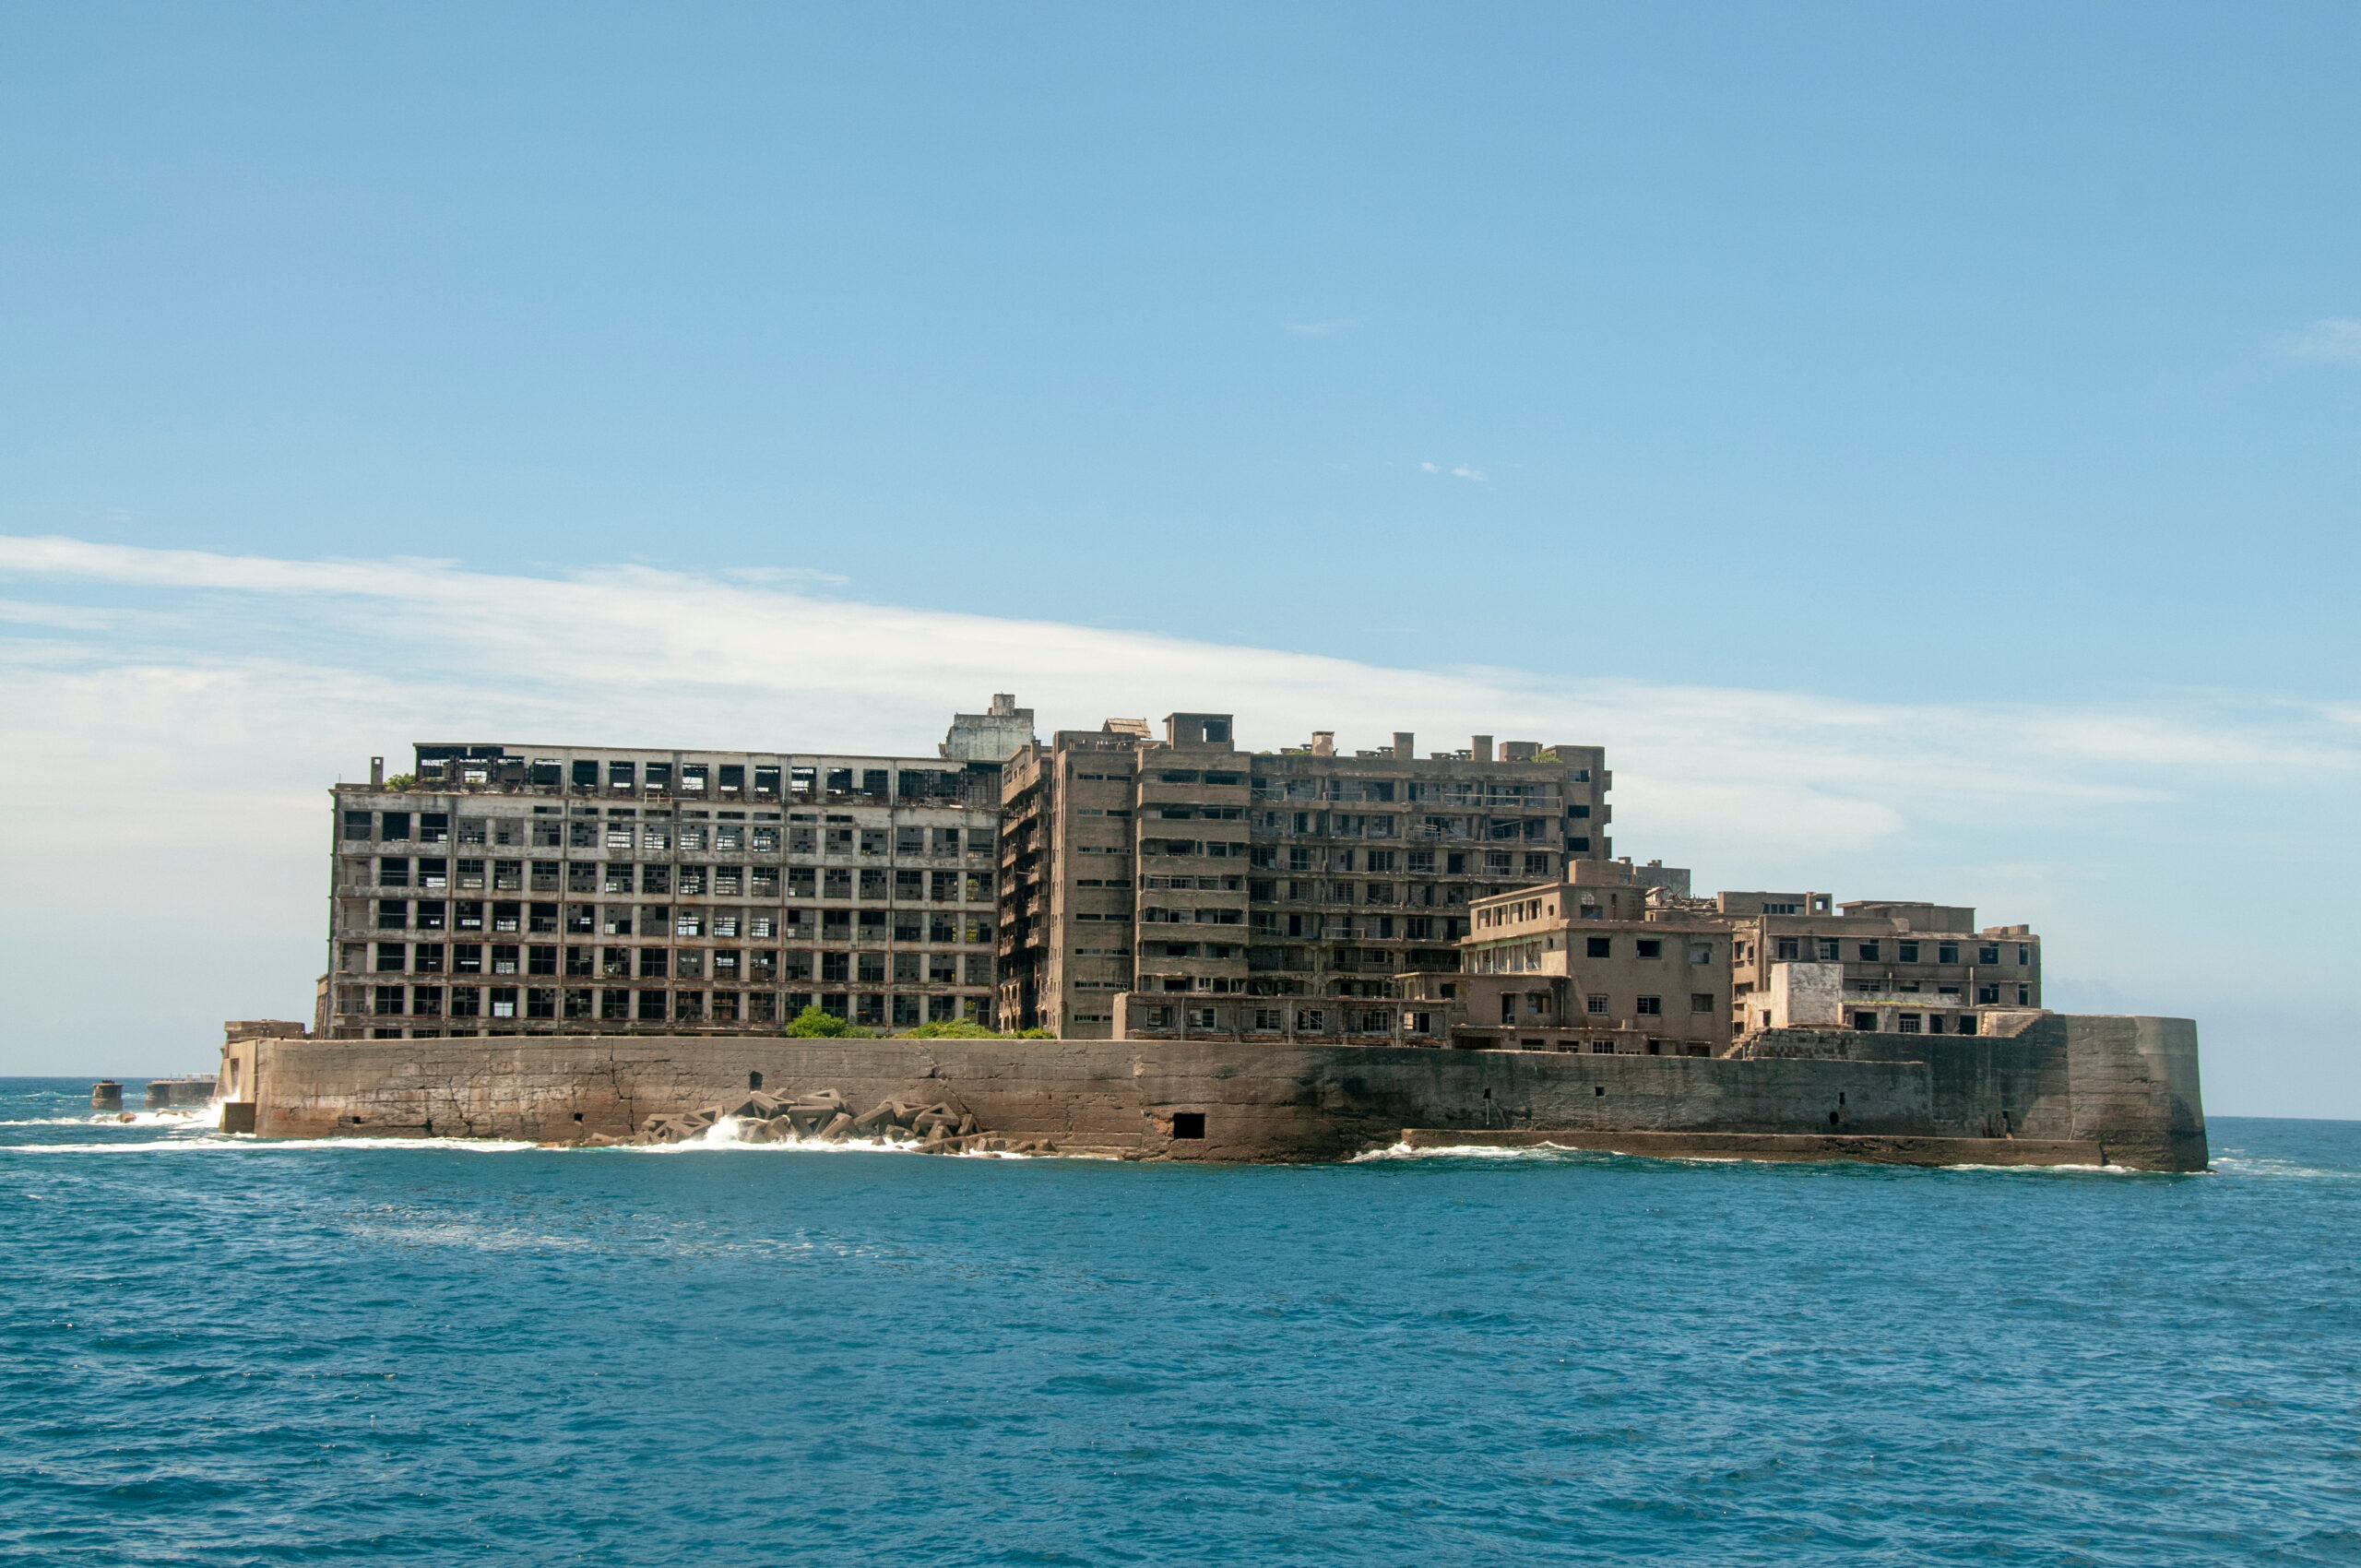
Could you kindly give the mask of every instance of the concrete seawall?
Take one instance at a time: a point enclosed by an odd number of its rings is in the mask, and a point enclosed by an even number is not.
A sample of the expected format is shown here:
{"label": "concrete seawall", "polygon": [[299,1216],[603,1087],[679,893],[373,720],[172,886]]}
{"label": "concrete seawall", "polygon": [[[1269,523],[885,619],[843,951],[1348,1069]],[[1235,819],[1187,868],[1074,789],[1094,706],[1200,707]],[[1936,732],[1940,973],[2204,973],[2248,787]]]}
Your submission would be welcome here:
{"label": "concrete seawall", "polygon": [[[1430,1145],[1453,1131],[1815,1135],[1835,1158],[1851,1136],[2054,1145],[2052,1162],[2082,1162],[2094,1147],[2105,1161],[2155,1170],[2202,1170],[2206,1158],[2194,1025],[2184,1019],[2048,1016],[2011,1039],[1847,1034],[1811,1044],[1817,1053],[1707,1059],[1515,1051],[1150,1041],[807,1039],[778,1037],[531,1036],[368,1041],[252,1040],[255,1131],[265,1137],[447,1135],[570,1142],[596,1134],[628,1137],[651,1116],[678,1112],[761,1086],[777,1094],[834,1088],[854,1102],[953,1100],[991,1132],[1141,1158],[1268,1161],[1333,1160],[1396,1143],[1412,1128]],[[1174,1137],[1175,1114],[1203,1116],[1204,1137]]]}

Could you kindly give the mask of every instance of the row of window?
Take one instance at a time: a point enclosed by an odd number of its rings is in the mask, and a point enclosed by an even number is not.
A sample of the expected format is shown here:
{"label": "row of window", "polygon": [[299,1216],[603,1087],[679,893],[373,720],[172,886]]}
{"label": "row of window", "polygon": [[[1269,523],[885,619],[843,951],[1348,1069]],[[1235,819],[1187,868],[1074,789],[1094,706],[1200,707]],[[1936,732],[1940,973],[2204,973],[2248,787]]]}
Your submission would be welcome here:
{"label": "row of window", "polygon": [[1285,913],[1268,910],[1250,911],[1250,928],[1255,935],[1310,940],[1340,941],[1365,940],[1455,941],[1466,932],[1466,921],[1457,917],[1393,916],[1356,917],[1323,913]]}
{"label": "row of window", "polygon": [[[1912,964],[1930,961],[1939,965],[1959,965],[1965,944],[1955,941],[1923,942],[1913,938],[1893,941],[1894,962]],[[1844,944],[1841,938],[1778,937],[1774,945],[1774,961],[1799,961],[1808,950],[1820,962],[1840,961]],[[2014,964],[2026,967],[2032,963],[2033,944],[1985,943],[1975,944],[1975,963],[1985,966],[2002,965],[2006,947],[2014,946]],[[1857,962],[1881,962],[1885,944],[1879,939],[1856,942]],[[1751,957],[1750,948],[1743,956]],[[1925,956],[1931,947],[1931,958]]]}
{"label": "row of window", "polygon": [[959,1020],[989,1022],[991,1000],[974,996],[789,992],[651,989],[549,988],[500,986],[378,985],[350,990],[341,1000],[344,1014],[386,1017],[567,1020],[633,1024],[779,1023],[813,1005],[859,1024],[889,1027]]}
{"label": "row of window", "polygon": [[[1325,1034],[1333,1028],[1347,1032],[1425,1036],[1435,1034],[1446,1015],[1426,1010],[1296,1008],[1241,1007],[1235,1010],[1236,1028],[1248,1032],[1283,1033],[1292,1026],[1294,1032]],[[1226,1007],[1153,1004],[1138,1008],[1136,1016],[1142,1028],[1159,1029],[1185,1027],[1192,1029],[1228,1032],[1231,1027],[1232,1009]]]}
{"label": "row of window", "polygon": [[488,944],[416,944],[377,942],[365,953],[348,950],[344,968],[357,968],[364,955],[377,972],[445,973],[467,974],[754,980],[810,979],[885,980],[889,970],[896,981],[979,985],[992,983],[994,960],[991,953],[931,951],[820,951],[756,949]]}
{"label": "row of window", "polygon": [[[1391,802],[1398,798],[1406,802],[1478,806],[1486,805],[1553,807],[1559,802],[1556,785],[1469,780],[1404,780],[1328,777],[1272,778],[1256,776],[1249,784],[1256,800],[1318,801]],[[1591,782],[1589,768],[1570,769],[1566,777],[1574,783]],[[1187,776],[1178,778],[1167,774],[1167,781],[1191,781]],[[1235,775],[1224,775],[1223,781],[1235,784]],[[1207,774],[1204,782],[1213,783],[1217,776]]]}
{"label": "row of window", "polygon": [[[1559,836],[1562,826],[1551,816],[1485,819],[1445,817],[1407,818],[1390,815],[1255,811],[1246,816],[1254,834],[1335,839],[1402,837],[1428,841],[1546,841]],[[1587,819],[1590,808],[1583,805],[1568,814]],[[1169,808],[1164,814],[1188,815],[1188,808]],[[1569,843],[1587,850],[1587,838],[1576,838]],[[1235,808],[1223,808],[1225,817],[1238,816]],[[1198,808],[1198,814],[1214,815],[1213,808]]]}
{"label": "row of window", "polygon": [[823,940],[849,940],[855,929],[881,939],[890,927],[895,942],[979,943],[992,940],[989,918],[938,909],[812,909],[800,907],[747,909],[700,906],[559,904],[554,902],[380,899],[375,901],[375,929],[395,930],[626,935],[634,934],[756,939],[808,935],[816,928]]}
{"label": "row of window", "polygon": [[862,869],[859,870],[761,866],[718,865],[636,864],[633,862],[529,861],[457,861],[435,858],[380,857],[375,886],[438,891],[467,890],[776,897],[806,897],[921,900],[935,902],[988,902],[993,897],[996,879],[992,872]]}
{"label": "row of window", "polygon": [[[1659,1017],[1665,1015],[1665,998],[1656,994],[1634,994],[1629,1014],[1618,1014],[1612,994],[1592,992],[1581,996],[1584,1016]],[[1556,1011],[1552,992],[1524,992],[1523,1014],[1527,1020],[1549,1017]],[[1718,1016],[1724,1011],[1717,992],[1688,993],[1689,1013],[1692,1017]],[[1501,1022],[1507,1024],[1519,1022],[1519,992],[1503,992],[1501,998]]]}
{"label": "row of window", "polygon": [[[1714,960],[1714,944],[1709,939],[1621,938],[1593,936],[1584,938],[1585,959],[1609,959],[1615,956],[1618,940],[1630,944],[1630,956],[1643,960],[1661,960],[1667,957],[1669,940],[1671,956],[1684,953],[1690,966],[1710,966]],[[1549,950],[1542,940],[1478,947],[1468,956],[1471,973],[1538,972],[1545,963],[1544,954]]]}
{"label": "row of window", "polygon": [[794,765],[654,761],[583,758],[567,763],[552,758],[421,755],[417,762],[421,783],[445,782],[464,786],[504,785],[595,793],[603,785],[609,791],[654,793],[719,799],[778,800],[785,794],[806,799],[859,795],[916,802],[956,801],[962,793],[965,776],[961,770],[941,767],[856,768]]}
{"label": "row of window", "polygon": [[[1896,1016],[1895,1033],[1946,1033],[1946,1015],[1938,1013],[1899,1012]],[[1978,1031],[1976,1016],[1970,1012],[1949,1016],[1951,1031],[1962,1035],[1975,1035]],[[1879,1014],[1863,1010],[1851,1016],[1853,1028],[1857,1030],[1875,1031],[1879,1027]]]}
{"label": "row of window", "polygon": [[[761,824],[679,824],[622,820],[565,821],[504,818],[460,818],[455,844],[461,849],[477,846],[585,849],[626,849],[687,852],[779,851],[783,842],[789,853],[924,857],[989,854],[996,850],[995,829],[907,826],[893,828],[777,826]],[[455,842],[446,814],[421,814],[414,832],[409,813],[385,813],[374,840],[381,845],[402,844],[443,845]],[[371,812],[346,812],[343,836],[349,845],[371,840]]]}

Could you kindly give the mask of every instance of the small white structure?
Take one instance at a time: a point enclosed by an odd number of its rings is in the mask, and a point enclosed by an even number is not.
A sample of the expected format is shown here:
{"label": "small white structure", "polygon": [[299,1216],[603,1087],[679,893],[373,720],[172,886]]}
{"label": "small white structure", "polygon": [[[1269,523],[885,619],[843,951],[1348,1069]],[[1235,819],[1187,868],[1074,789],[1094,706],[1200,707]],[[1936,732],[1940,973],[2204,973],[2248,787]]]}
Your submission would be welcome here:
{"label": "small white structure", "polygon": [[1770,982],[1762,993],[1746,999],[1750,1014],[1747,1024],[1754,1028],[1833,1028],[1844,1027],[1844,966],[1838,962],[1782,962],[1772,965]]}

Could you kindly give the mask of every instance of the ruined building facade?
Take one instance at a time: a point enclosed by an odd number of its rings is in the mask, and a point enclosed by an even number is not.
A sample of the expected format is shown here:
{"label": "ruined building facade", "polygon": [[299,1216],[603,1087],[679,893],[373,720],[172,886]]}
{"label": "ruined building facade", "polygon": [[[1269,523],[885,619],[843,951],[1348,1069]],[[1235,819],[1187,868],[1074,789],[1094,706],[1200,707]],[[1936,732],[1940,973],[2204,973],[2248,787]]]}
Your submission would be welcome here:
{"label": "ruined building facade", "polygon": [[350,1039],[484,1033],[772,1030],[812,1004],[876,1029],[957,1019],[991,1024],[996,997],[993,943],[1001,766],[986,754],[1028,716],[1003,696],[987,715],[962,717],[935,759],[467,743],[419,743],[413,778],[336,786],[332,819],[331,932],[316,1026],[325,1036]]}
{"label": "ruined building facade", "polygon": [[[1324,731],[1306,745],[1263,754],[1240,748],[1228,714],[1168,715],[1159,739],[1141,720],[1109,720],[1097,731],[1062,731],[1009,757],[1004,770],[999,943],[1002,1028],[1043,1027],[1064,1038],[1108,1039],[1125,1028],[1223,1034],[1337,1035],[1358,1031],[1359,1015],[1389,1018],[1405,971],[1454,968],[1473,899],[1561,875],[1568,861],[1606,858],[1608,777],[1599,747],[1510,742],[1495,756],[1490,737],[1477,736],[1467,749],[1418,757],[1413,734],[1397,733],[1391,747],[1340,755]],[[1119,997],[1137,1016],[1119,1019]]]}

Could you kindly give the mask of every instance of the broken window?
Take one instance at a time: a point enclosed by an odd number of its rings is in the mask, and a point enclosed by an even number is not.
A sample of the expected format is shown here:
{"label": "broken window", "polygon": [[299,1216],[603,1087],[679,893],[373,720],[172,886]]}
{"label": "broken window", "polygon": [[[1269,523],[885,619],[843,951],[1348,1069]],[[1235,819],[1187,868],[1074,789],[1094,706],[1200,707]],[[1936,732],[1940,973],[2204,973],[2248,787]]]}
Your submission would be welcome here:
{"label": "broken window", "polygon": [[560,887],[561,861],[531,861],[530,889],[537,892],[556,892]]}
{"label": "broken window", "polygon": [[642,978],[662,978],[668,975],[670,950],[665,948],[648,947],[638,950],[638,975]]}
{"label": "broken window", "polygon": [[[1897,944],[1899,962],[1914,964],[1919,962],[1919,944],[1914,941],[1902,941]],[[1916,1032],[1915,1027],[1911,1032]]]}
{"label": "broken window", "polygon": [[865,869],[860,872],[860,897],[865,900],[883,900],[886,896],[886,873],[881,869]]}
{"label": "broken window", "polygon": [[607,978],[629,978],[632,968],[632,954],[629,948],[610,946],[602,949],[600,956],[600,972]]}
{"label": "broken window", "polygon": [[884,983],[885,976],[885,954],[874,952],[863,952],[857,955],[856,978],[861,983]]}
{"label": "broken window", "polygon": [[492,863],[492,888],[501,891],[523,891],[523,873],[522,862],[514,861],[497,861]]}
{"label": "broken window", "polygon": [[608,765],[608,786],[612,790],[630,790],[635,787],[636,766],[633,762],[611,760]]}
{"label": "broken window", "polygon": [[445,948],[441,944],[420,944],[413,950],[411,966],[414,971],[428,972],[441,972],[444,968]]}
{"label": "broken window", "polygon": [[652,851],[666,851],[671,848],[671,828],[668,826],[650,823],[642,833],[642,845],[645,849]]}
{"label": "broken window", "polygon": [[1586,956],[1593,958],[1606,958],[1611,956],[1611,937],[1586,937]]}
{"label": "broken window", "polygon": [[670,889],[670,867],[663,865],[648,864],[641,868],[641,892],[658,894],[669,893]]}
{"label": "broken window", "polygon": [[460,973],[484,973],[483,947],[481,944],[460,943],[452,945],[453,971]]}
{"label": "broken window", "polygon": [[449,1016],[456,1018],[469,1018],[481,1016],[481,989],[470,986],[454,986],[449,992]]}
{"label": "broken window", "polygon": [[564,973],[571,977],[588,977],[598,973],[597,956],[595,949],[586,946],[569,946],[564,949]]}
{"label": "broken window", "polygon": [[848,768],[830,768],[825,773],[825,789],[830,797],[839,797],[851,793],[853,786],[853,771]]}
{"label": "broken window", "polygon": [[521,915],[521,906],[515,902],[502,901],[493,903],[492,929],[495,932],[515,932],[520,930]]}
{"label": "broken window", "polygon": [[409,925],[409,904],[404,899],[379,899],[377,903],[376,925],[380,929],[404,929]]}
{"label": "broken window", "polygon": [[820,956],[820,977],[823,982],[844,982],[849,980],[850,955],[841,952],[824,952]]}
{"label": "broken window", "polygon": [[865,769],[861,775],[861,792],[882,802],[890,798],[890,781],[888,769]]}
{"label": "broken window", "polygon": [[408,887],[410,884],[410,861],[405,857],[389,857],[379,859],[378,885],[388,887]]}
{"label": "broken window", "polygon": [[342,813],[342,837],[348,840],[365,840],[371,837],[372,821],[372,813],[364,810],[359,811],[349,810]]}
{"label": "broken window", "polygon": [[661,990],[642,990],[637,992],[636,1018],[641,1022],[662,1023],[667,1021],[667,992]]}
{"label": "broken window", "polygon": [[533,945],[528,949],[527,973],[534,975],[555,975],[558,971],[558,949],[554,946]]}
{"label": "broken window", "polygon": [[492,945],[490,972],[495,974],[514,974],[518,972],[520,958],[519,945],[504,944]]}
{"label": "broken window", "polygon": [[486,845],[488,838],[487,822],[481,818],[463,818],[458,825],[457,842],[463,847]]}
{"label": "broken window", "polygon": [[442,1015],[444,992],[440,985],[413,986],[411,992],[411,1011],[415,1016],[438,1017]]}
{"label": "broken window", "polygon": [[595,790],[598,780],[598,763],[594,760],[575,760],[570,764],[570,778],[572,786],[578,790]]}
{"label": "broken window", "polygon": [[680,790],[683,793],[703,793],[706,790],[709,774],[708,765],[704,764],[684,764],[681,769]]}
{"label": "broken window", "polygon": [[684,865],[679,868],[678,891],[682,896],[703,896],[706,890],[706,868],[699,865]]}
{"label": "broken window", "polygon": [[704,952],[698,949],[681,949],[674,952],[675,966],[674,978],[693,980],[701,980],[705,978]]}
{"label": "broken window", "polygon": [[1858,957],[1862,962],[1878,962],[1880,955],[1880,944],[1875,941],[1863,941],[1858,945]]}
{"label": "broken window", "polygon": [[1946,965],[1956,965],[1959,961],[1959,944],[1955,943],[1940,943],[1938,946],[1937,963]]}
{"label": "broken window", "polygon": [[671,789],[672,765],[668,762],[649,762],[645,768],[645,788],[650,791],[668,791]]}
{"label": "broken window", "polygon": [[1799,940],[1794,937],[1780,937],[1775,940],[1775,956],[1778,961],[1797,961],[1799,956]]}
{"label": "broken window", "polygon": [[379,985],[374,988],[374,1013],[380,1016],[399,1016],[405,1012],[405,987],[398,985]]}

